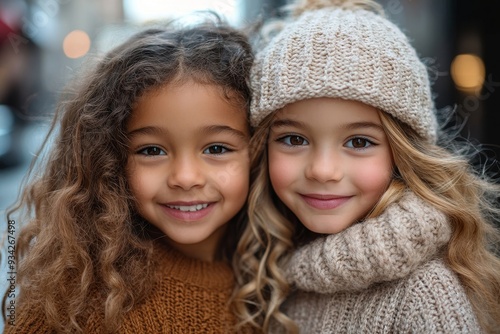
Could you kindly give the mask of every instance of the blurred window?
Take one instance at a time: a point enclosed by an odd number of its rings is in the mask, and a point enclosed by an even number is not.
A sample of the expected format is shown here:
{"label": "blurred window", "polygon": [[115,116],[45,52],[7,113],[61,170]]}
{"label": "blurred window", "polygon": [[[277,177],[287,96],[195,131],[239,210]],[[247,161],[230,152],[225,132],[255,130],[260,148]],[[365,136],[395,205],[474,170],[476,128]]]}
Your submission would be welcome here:
{"label": "blurred window", "polygon": [[135,23],[142,23],[150,21],[161,20],[183,16],[194,11],[213,10],[222,16],[231,24],[237,26],[241,20],[239,6],[240,1],[234,0],[146,0],[123,0],[125,20]]}

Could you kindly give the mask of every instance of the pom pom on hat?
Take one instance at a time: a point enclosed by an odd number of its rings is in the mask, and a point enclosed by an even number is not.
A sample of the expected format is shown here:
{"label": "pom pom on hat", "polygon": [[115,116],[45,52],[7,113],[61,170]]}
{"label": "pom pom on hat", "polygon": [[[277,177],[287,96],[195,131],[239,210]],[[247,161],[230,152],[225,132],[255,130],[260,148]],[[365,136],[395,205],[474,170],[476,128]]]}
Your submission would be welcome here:
{"label": "pom pom on hat", "polygon": [[377,12],[377,4],[369,0],[352,0],[348,1],[332,0],[310,0],[297,3],[292,9],[298,16],[291,19],[263,50],[257,53],[251,76],[253,95],[251,106],[251,124],[257,126],[266,116],[290,103],[311,98],[328,97],[359,101],[380,109],[413,128],[420,136],[435,143],[437,135],[437,124],[428,75],[426,67],[420,60],[407,38],[398,27]]}

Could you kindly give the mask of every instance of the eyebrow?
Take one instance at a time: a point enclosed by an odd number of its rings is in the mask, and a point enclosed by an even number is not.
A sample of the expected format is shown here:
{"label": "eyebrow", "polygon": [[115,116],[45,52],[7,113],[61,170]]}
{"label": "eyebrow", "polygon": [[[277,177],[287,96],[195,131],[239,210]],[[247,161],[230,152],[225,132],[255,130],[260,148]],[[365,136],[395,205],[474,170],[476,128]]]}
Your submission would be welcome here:
{"label": "eyebrow", "polygon": [[[352,130],[366,128],[372,128],[382,132],[384,131],[381,125],[376,123],[370,122],[355,122],[353,123],[349,123],[341,126],[341,128],[348,130]],[[271,124],[271,128],[285,127],[289,126],[299,128],[306,128],[305,124],[301,122],[289,119],[277,119]]]}
{"label": "eyebrow", "polygon": [[[371,122],[356,122],[352,123],[342,124],[339,129],[349,130],[372,129],[377,131],[381,133],[385,133],[384,128],[379,124]],[[292,127],[300,129],[304,129],[308,127],[304,123],[296,121],[286,118],[282,119],[278,119],[271,123],[271,131],[275,128],[286,127]]]}
{"label": "eyebrow", "polygon": [[347,129],[348,130],[352,130],[366,128],[370,128],[383,132],[385,132],[382,126],[379,124],[371,122],[353,122],[355,123],[350,123],[343,126],[343,128]]}
{"label": "eyebrow", "polygon": [[151,126],[147,126],[141,128],[135,129],[129,132],[128,133],[128,137],[133,137],[139,135],[163,135],[169,131],[167,131],[162,129],[158,127]]}
{"label": "eyebrow", "polygon": [[203,127],[201,130],[203,134],[209,135],[214,134],[227,133],[234,136],[244,140],[247,139],[248,135],[241,131],[226,125],[211,125],[209,126]]}
{"label": "eyebrow", "polygon": [[[229,126],[223,125],[212,125],[201,128],[201,132],[206,135],[225,133],[228,133],[241,139],[247,139],[248,135],[240,131]],[[132,137],[139,135],[165,135],[168,131],[159,127],[151,126],[147,126],[141,128],[135,129],[129,132],[127,136]]]}
{"label": "eyebrow", "polygon": [[292,127],[303,128],[306,126],[301,122],[300,122],[288,119],[279,119],[273,121],[270,127],[272,130],[272,128],[287,127],[287,126]]}

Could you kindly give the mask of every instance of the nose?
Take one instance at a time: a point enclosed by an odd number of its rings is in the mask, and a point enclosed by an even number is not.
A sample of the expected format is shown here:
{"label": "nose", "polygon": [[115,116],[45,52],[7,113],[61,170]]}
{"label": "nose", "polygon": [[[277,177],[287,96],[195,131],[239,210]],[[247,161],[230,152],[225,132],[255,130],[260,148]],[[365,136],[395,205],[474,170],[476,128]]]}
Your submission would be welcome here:
{"label": "nose", "polygon": [[206,180],[201,163],[196,157],[185,155],[179,156],[173,158],[168,171],[167,184],[170,188],[179,188],[185,190],[189,190],[197,187],[201,187],[205,184]]}
{"label": "nose", "polygon": [[306,178],[317,181],[323,183],[330,181],[339,181],[343,178],[344,174],[344,167],[343,169],[341,154],[337,153],[330,148],[316,151],[311,155],[310,159],[306,168],[305,173]]}

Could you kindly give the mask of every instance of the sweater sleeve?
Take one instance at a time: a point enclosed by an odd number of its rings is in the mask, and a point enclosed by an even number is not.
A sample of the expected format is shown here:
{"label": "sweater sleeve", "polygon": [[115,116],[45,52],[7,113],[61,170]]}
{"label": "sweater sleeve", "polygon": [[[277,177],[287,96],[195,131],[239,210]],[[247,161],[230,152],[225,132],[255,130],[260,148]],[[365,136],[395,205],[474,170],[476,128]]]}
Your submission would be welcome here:
{"label": "sweater sleeve", "polygon": [[448,242],[451,235],[451,229],[445,215],[416,196],[408,190],[398,202],[392,204],[379,216],[354,225],[339,233],[320,238],[296,250],[285,265],[285,271],[288,281],[301,290],[312,291],[323,293],[334,293],[340,291],[352,291],[366,288],[374,283],[388,281],[404,277],[413,271],[421,264],[433,258],[439,250]]}

